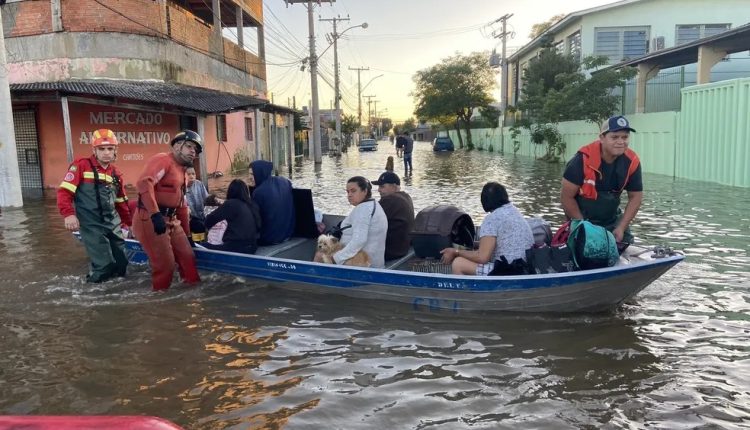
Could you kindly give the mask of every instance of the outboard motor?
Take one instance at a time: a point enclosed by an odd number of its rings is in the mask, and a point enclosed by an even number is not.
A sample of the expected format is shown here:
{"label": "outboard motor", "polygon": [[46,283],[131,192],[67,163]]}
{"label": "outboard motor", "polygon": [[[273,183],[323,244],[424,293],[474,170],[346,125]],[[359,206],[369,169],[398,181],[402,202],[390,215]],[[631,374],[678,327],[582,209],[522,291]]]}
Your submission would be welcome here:
{"label": "outboard motor", "polygon": [[421,258],[441,258],[440,251],[445,248],[457,244],[470,249],[474,249],[474,241],[476,233],[474,223],[469,215],[457,207],[450,205],[434,205],[421,210],[416,216],[414,229],[412,233],[412,245],[417,256]]}

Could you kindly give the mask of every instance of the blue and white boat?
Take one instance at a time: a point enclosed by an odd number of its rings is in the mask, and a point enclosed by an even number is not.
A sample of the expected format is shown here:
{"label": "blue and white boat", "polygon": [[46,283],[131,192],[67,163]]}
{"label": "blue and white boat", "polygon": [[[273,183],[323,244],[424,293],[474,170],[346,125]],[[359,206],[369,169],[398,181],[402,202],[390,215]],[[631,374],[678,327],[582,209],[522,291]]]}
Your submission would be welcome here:
{"label": "blue and white boat", "polygon": [[[311,261],[316,249],[317,240],[310,238],[294,238],[284,243],[269,247],[261,247],[255,255],[240,254],[196,248],[197,266],[202,271],[222,273],[271,282],[282,287],[299,291],[338,294],[359,299],[387,300],[411,304],[416,308],[445,309],[452,311],[473,310],[527,312],[603,312],[613,310],[653,282],[684,258],[682,255],[658,252],[649,249],[632,246],[623,253],[617,265],[607,268],[583,271],[515,276],[466,276],[441,273],[448,267],[435,260],[424,260],[410,254],[398,260],[388,261],[384,269],[366,268],[318,263]],[[136,240],[127,240],[127,252],[132,263],[146,264],[148,258]]]}

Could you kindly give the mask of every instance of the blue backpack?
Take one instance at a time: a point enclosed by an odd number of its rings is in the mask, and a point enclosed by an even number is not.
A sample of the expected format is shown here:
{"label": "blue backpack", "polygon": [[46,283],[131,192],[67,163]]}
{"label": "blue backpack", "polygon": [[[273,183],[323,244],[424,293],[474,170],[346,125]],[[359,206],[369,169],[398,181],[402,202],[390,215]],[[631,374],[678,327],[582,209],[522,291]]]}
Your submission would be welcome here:
{"label": "blue backpack", "polygon": [[574,263],[578,269],[583,270],[602,268],[614,266],[618,262],[619,255],[615,239],[612,233],[607,230],[603,227],[595,225],[588,221],[580,220],[572,220],[571,224],[570,235],[567,241],[567,245],[571,251],[572,258]]}

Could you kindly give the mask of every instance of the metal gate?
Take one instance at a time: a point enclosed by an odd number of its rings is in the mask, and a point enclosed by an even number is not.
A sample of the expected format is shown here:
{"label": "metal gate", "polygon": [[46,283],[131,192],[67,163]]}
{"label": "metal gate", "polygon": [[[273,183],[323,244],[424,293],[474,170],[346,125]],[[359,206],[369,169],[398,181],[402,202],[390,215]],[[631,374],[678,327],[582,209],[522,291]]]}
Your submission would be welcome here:
{"label": "metal gate", "polygon": [[16,144],[21,186],[22,188],[43,189],[41,170],[41,163],[36,125],[35,111],[31,110],[13,111]]}

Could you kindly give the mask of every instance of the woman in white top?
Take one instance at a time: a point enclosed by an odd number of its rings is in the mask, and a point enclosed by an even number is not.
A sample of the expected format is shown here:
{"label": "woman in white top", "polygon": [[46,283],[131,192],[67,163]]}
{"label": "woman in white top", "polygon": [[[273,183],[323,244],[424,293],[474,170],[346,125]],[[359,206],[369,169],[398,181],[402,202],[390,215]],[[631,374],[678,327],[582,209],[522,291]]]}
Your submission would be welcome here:
{"label": "woman in white top", "polygon": [[[493,272],[492,275],[517,275],[524,274],[525,251],[533,246],[534,240],[530,227],[518,209],[510,202],[505,187],[496,182],[487,182],[483,188],[481,195],[481,202],[484,210],[490,213],[484,220],[481,226],[479,235],[480,239],[478,250],[461,250],[454,248],[446,248],[441,251],[443,263],[451,264],[453,274],[476,275],[485,276]],[[499,263],[501,267],[494,267]]]}
{"label": "woman in white top", "polygon": [[350,213],[341,223],[342,234],[341,242],[345,247],[334,254],[333,259],[338,264],[342,264],[355,255],[358,251],[363,250],[368,254],[371,260],[371,268],[384,268],[384,257],[386,236],[388,225],[387,218],[380,204],[372,199],[372,186],[368,180],[361,176],[356,176],[349,179],[346,185],[347,199],[354,208]]}

